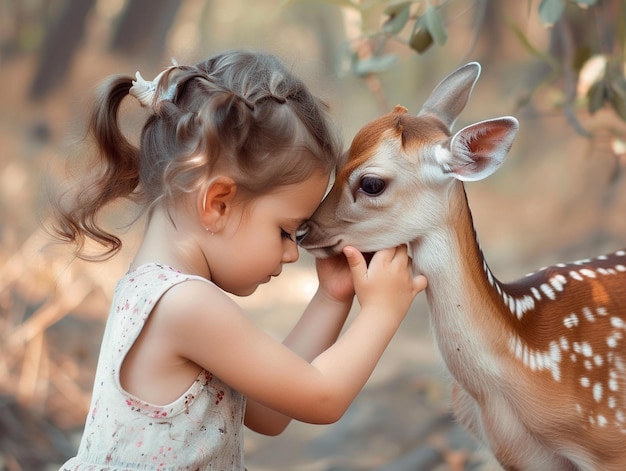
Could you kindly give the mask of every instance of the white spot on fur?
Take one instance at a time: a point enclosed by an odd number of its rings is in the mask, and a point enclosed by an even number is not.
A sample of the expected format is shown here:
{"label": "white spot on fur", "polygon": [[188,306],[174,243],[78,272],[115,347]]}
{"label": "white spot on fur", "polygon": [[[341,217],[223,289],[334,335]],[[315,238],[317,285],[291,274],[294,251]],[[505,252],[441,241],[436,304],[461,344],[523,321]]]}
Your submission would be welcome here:
{"label": "white spot on fur", "polygon": [[593,387],[593,395],[594,399],[598,404],[602,400],[603,394],[603,389],[602,384],[598,383],[595,383]]}
{"label": "white spot on fur", "polygon": [[554,290],[559,292],[563,291],[563,286],[566,284],[567,280],[563,275],[559,274],[550,279],[549,281],[552,286]]}
{"label": "white spot on fur", "polygon": [[586,319],[590,322],[594,322],[595,320],[595,318],[590,308],[585,306],[585,307],[582,308],[582,312]]}
{"label": "white spot on fur", "polygon": [[519,298],[515,300],[515,313],[518,319],[521,319],[525,313],[535,308],[535,302],[533,298],[526,294],[523,298]]}
{"label": "white spot on fur", "polygon": [[539,291],[534,287],[531,288],[531,292],[537,301],[541,300],[541,295]]}
{"label": "white spot on fur", "polygon": [[610,375],[608,383],[608,387],[610,391],[616,392],[619,390],[619,386],[616,373],[612,370],[609,374]]}
{"label": "white spot on fur", "polygon": [[581,281],[583,280],[583,277],[576,271],[570,271],[569,273],[570,277],[576,280]]}
{"label": "white spot on fur", "polygon": [[554,291],[551,286],[546,283],[544,283],[540,285],[541,292],[542,291],[550,300],[555,300],[556,298]]}
{"label": "white spot on fur", "polygon": [[575,313],[571,313],[568,317],[564,318],[564,323],[565,327],[570,328],[578,326],[579,320],[578,322],[578,317]]}
{"label": "white spot on fur", "polygon": [[555,381],[560,381],[560,364],[562,357],[558,342],[551,342],[548,351],[543,351],[531,349],[528,345],[524,344],[522,340],[518,337],[512,337],[509,343],[510,351],[514,354],[517,359],[522,361],[524,365],[528,367],[533,371],[550,370]]}
{"label": "white spot on fur", "polygon": [[[494,279],[493,275],[490,270],[486,269],[486,273],[488,278],[488,281],[491,286],[494,286]],[[487,268],[486,266],[485,264],[485,268]]]}
{"label": "white spot on fur", "polygon": [[613,335],[607,338],[607,344],[609,348],[616,348],[617,346],[618,340],[615,335]]}
{"label": "white spot on fur", "polygon": [[596,278],[596,274],[593,270],[585,268],[584,268],[580,270],[580,273],[585,276],[591,278]]}

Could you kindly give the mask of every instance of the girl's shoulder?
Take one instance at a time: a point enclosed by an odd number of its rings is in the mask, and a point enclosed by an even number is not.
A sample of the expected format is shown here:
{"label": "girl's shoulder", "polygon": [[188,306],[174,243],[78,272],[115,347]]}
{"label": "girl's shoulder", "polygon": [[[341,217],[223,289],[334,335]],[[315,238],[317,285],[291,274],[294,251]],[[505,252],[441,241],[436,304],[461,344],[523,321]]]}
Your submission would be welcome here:
{"label": "girl's shoulder", "polygon": [[123,277],[121,281],[133,282],[137,280],[141,280],[143,281],[152,279],[164,281],[168,280],[181,282],[188,280],[196,280],[205,282],[214,285],[211,281],[203,277],[185,273],[175,268],[165,264],[154,262],[147,262],[129,270]]}
{"label": "girl's shoulder", "polygon": [[148,291],[160,295],[168,291],[173,287],[180,284],[191,281],[205,287],[217,288],[212,281],[200,276],[185,273],[173,267],[159,263],[149,262],[132,268],[118,280],[116,287],[116,292],[131,292],[140,293]]}
{"label": "girl's shoulder", "polygon": [[206,315],[212,312],[221,313],[241,309],[230,296],[211,281],[201,276],[188,274],[170,266],[151,262],[139,266],[129,271],[120,282],[121,284],[132,285],[136,287],[144,286],[149,289],[153,289],[160,293],[157,307],[161,317],[169,313],[173,314],[172,320],[177,322],[182,321],[187,317],[200,313]]}
{"label": "girl's shoulder", "polygon": [[211,311],[213,306],[224,306],[224,302],[234,308],[238,308],[233,300],[210,280],[201,276],[185,273],[173,267],[159,263],[149,262],[130,269],[118,282],[116,288],[116,297],[120,303],[129,300],[133,303],[140,302],[146,303],[148,308],[150,304],[160,312],[170,312],[180,318],[182,314],[202,311],[204,312]]}

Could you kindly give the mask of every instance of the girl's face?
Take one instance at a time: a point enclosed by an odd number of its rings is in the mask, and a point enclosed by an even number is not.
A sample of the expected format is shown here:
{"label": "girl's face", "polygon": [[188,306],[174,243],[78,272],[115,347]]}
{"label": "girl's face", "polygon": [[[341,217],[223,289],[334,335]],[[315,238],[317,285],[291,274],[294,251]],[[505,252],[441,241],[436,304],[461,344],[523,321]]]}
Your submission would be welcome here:
{"label": "girl's face", "polygon": [[304,182],[278,188],[274,192],[257,198],[243,209],[243,205],[235,206],[225,230],[220,233],[221,241],[219,252],[210,262],[211,278],[219,287],[235,295],[245,296],[253,293],[260,284],[268,282],[272,276],[277,276],[281,273],[283,264],[296,262],[299,256],[295,233],[298,227],[306,220],[310,218],[322,199],[329,181],[329,175],[317,172]]}

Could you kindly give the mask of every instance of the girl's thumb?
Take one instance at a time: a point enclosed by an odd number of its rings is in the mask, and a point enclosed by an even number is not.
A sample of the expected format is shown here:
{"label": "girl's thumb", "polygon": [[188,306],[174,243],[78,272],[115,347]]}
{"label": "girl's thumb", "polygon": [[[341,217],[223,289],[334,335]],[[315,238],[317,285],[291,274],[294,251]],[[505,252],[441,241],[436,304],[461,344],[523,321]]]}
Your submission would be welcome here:
{"label": "girl's thumb", "polygon": [[354,276],[355,275],[363,275],[367,271],[367,267],[366,262],[362,254],[355,248],[350,246],[346,246],[343,250],[344,255],[346,256],[347,262]]}

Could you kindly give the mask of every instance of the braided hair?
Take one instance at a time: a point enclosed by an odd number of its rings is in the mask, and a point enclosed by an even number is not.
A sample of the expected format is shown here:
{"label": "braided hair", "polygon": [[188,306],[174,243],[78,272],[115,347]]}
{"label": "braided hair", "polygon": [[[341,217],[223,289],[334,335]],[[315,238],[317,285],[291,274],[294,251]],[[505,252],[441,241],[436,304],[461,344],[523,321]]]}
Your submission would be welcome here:
{"label": "braided hair", "polygon": [[98,221],[99,211],[109,203],[120,198],[129,198],[139,202],[148,213],[157,205],[162,204],[169,209],[181,196],[195,192],[217,172],[228,175],[237,183],[239,196],[250,199],[283,186],[303,181],[316,171],[332,172],[341,152],[341,141],[329,117],[327,106],[312,94],[300,79],[295,77],[273,54],[236,50],[218,54],[194,65],[175,65],[162,72],[148,94],[141,94],[141,103],[149,106],[149,114],[142,130],[138,148],[130,143],[120,128],[118,114],[122,100],[133,92],[134,80],[129,76],[115,76],[105,81],[91,114],[88,128],[100,164],[92,177],[54,201],[54,234],[62,240],[75,244],[77,255],[82,258],[94,258],[83,253],[87,238],[95,241],[104,248],[98,259],[108,258],[120,250],[122,243],[116,235],[103,228]]}

